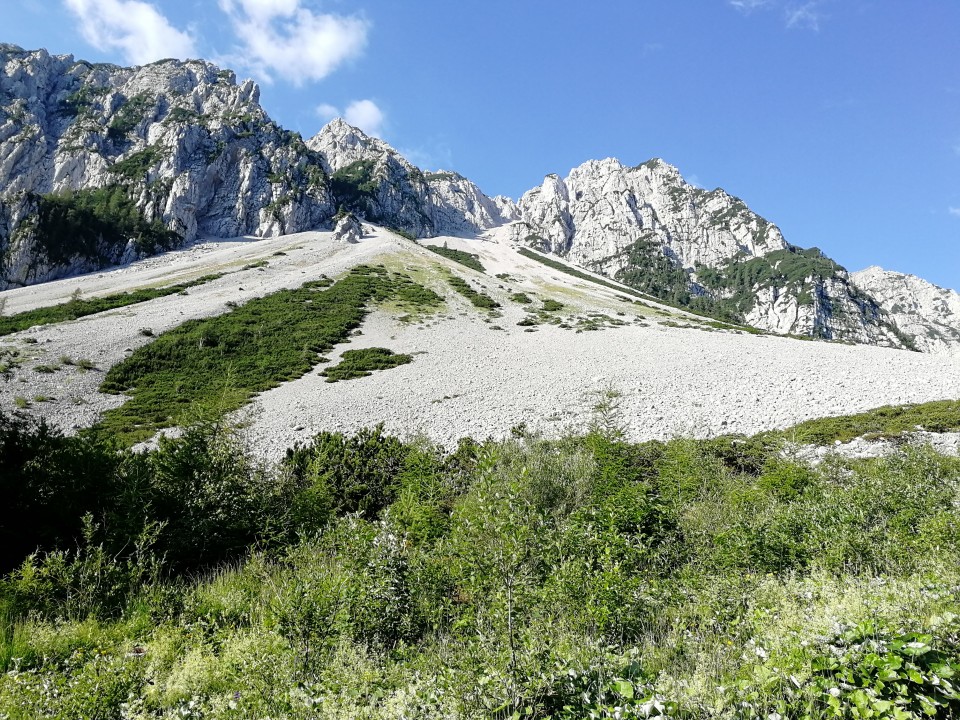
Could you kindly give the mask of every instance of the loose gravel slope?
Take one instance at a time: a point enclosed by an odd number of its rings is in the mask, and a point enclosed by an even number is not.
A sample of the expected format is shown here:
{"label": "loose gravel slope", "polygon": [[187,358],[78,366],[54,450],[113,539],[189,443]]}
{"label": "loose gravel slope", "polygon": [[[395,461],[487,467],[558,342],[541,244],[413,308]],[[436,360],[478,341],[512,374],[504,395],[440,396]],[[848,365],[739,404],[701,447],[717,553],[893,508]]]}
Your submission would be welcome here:
{"label": "loose gravel slope", "polygon": [[[359,333],[329,356],[334,363],[343,350],[378,346],[414,356],[411,363],[353,380],[330,383],[316,371],[260,395],[239,414],[254,445],[267,457],[279,457],[285,448],[322,430],[354,430],[383,421],[389,431],[406,435],[420,433],[449,445],[462,436],[501,436],[522,428],[552,436],[586,427],[601,394],[614,394],[619,418],[632,439],[756,431],[787,426],[808,418],[856,412],[881,405],[960,397],[960,361],[949,357],[716,330],[697,319],[563,273],[518,254],[497,230],[476,240],[445,238],[425,241],[477,253],[487,273],[473,271],[388,232],[375,229],[357,245],[335,241],[331,233],[308,233],[265,240],[206,243],[117,270],[4,293],[7,313],[67,300],[78,286],[84,296],[182,281],[213,272],[228,272],[222,278],[175,295],[57,325],[42,327],[0,338],[0,349],[20,353],[21,363],[0,386],[0,406],[6,412],[19,405],[70,430],[95,423],[99,413],[124,399],[97,393],[102,372],[151,337],[188,319],[227,312],[232,304],[326,275],[334,277],[358,263],[380,263],[404,272],[446,297],[446,307],[432,316],[401,317],[387,307],[371,312]],[[450,286],[447,273],[453,273],[502,305],[494,312],[476,308]],[[561,310],[537,312],[545,298],[561,302]],[[99,370],[85,370],[62,360],[89,359]],[[267,260],[267,267],[242,269],[258,260]],[[510,299],[518,293],[528,296],[530,304]],[[37,372],[37,365],[55,369],[52,373]]]}

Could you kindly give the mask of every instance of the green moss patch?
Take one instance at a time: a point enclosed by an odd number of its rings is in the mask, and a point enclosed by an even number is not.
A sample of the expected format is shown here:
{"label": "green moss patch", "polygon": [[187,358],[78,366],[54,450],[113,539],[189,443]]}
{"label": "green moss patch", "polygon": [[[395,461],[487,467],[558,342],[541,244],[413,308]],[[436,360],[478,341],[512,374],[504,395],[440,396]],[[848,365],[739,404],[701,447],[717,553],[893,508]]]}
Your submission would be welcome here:
{"label": "green moss patch", "polygon": [[478,292],[468,283],[458,276],[451,274],[448,278],[449,283],[453,289],[466,298],[477,308],[492,310],[501,306],[500,304],[491,297],[483,293]]}
{"label": "green moss patch", "polygon": [[437,254],[459,263],[464,266],[479,272],[485,272],[485,268],[480,261],[478,255],[455,249],[446,246],[428,245],[424,245],[425,248]]}

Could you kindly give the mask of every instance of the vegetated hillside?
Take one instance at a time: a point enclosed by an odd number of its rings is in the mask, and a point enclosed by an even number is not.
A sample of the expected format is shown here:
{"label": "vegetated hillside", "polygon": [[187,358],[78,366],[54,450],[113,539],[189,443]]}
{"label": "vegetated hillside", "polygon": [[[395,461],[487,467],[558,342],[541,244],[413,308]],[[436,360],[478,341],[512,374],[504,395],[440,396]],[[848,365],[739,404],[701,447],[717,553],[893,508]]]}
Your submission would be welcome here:
{"label": "vegetated hillside", "polygon": [[[906,447],[890,458],[808,464],[789,459],[775,436],[632,444],[622,439],[614,406],[601,402],[591,430],[549,442],[533,437],[481,442],[464,439],[454,451],[394,437],[377,428],[349,436],[324,431],[266,468],[235,433],[218,423],[201,423],[145,452],[118,451],[104,435],[69,436],[0,412],[0,451],[5,459],[0,537],[0,679],[0,712],[13,717],[242,717],[489,718],[810,717],[953,718],[960,712],[959,514],[960,460]],[[955,407],[949,427],[960,427]]]}
{"label": "vegetated hillside", "polygon": [[[324,429],[353,431],[381,422],[393,433],[419,432],[450,446],[464,435],[504,437],[519,426],[555,438],[586,421],[597,394],[611,388],[621,395],[630,440],[664,439],[679,432],[703,436],[780,428],[816,416],[865,410],[874,406],[960,397],[960,368],[934,356],[834,343],[802,342],[700,317],[663,305],[630,288],[508,243],[509,228],[496,229],[480,241],[449,237],[420,244],[365,224],[361,238],[349,243],[332,232],[313,232],[261,240],[207,243],[142,261],[121,269],[6,291],[0,333],[0,409],[17,408],[73,431],[100,423],[130,442],[148,437],[159,428],[183,426],[212,407],[240,412],[257,447],[273,454]],[[366,265],[367,280],[355,276]]]}

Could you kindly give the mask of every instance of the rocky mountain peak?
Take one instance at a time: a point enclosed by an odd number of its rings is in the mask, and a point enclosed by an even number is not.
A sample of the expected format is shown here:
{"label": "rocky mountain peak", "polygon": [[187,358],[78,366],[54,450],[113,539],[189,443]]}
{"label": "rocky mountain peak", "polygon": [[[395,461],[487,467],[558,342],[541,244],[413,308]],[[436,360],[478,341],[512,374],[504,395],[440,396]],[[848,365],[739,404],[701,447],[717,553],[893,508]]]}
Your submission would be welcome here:
{"label": "rocky mountain peak", "polygon": [[323,155],[329,166],[329,171],[334,172],[355,162],[365,160],[382,161],[391,160],[401,166],[408,172],[415,168],[387,143],[382,140],[368,135],[358,128],[350,125],[343,118],[335,118],[328,123],[313,137],[307,141],[307,146]]}
{"label": "rocky mountain peak", "polygon": [[875,299],[896,326],[906,335],[910,337],[917,348],[927,352],[960,354],[960,293],[936,285],[914,275],[885,270],[878,266],[871,266],[863,270],[851,274],[851,279],[854,284]]}
{"label": "rocky mountain peak", "polygon": [[415,237],[470,236],[509,222],[511,239],[621,281],[672,303],[772,331],[897,346],[910,344],[890,323],[917,328],[908,332],[925,348],[960,343],[960,295],[871,267],[851,280],[845,270],[815,249],[803,250],[786,242],[777,226],[751,211],[743,201],[719,188],[709,191],[687,182],[677,168],[657,157],[630,168],[613,157],[587,161],[564,176],[549,174],[515,203],[502,195],[491,199],[466,177],[454,171],[423,172],[387,143],[337,118],[307,141],[275,124],[259,104],[259,86],[209,62],[168,60],[127,68],[0,44],[0,288],[33,283],[122,262],[201,237],[272,236],[332,225],[340,210]]}
{"label": "rocky mountain peak", "polygon": [[124,68],[5,45],[0,48],[0,287],[32,283],[109,265],[200,237],[269,236],[328,226],[340,207],[415,236],[476,233],[512,218],[509,202],[491,200],[465,178],[444,173],[429,178],[385,142],[371,137],[340,119],[332,121],[308,142],[276,125],[259,105],[259,87],[249,79],[238,83],[234,73],[202,60],[161,60],[144,66]]}

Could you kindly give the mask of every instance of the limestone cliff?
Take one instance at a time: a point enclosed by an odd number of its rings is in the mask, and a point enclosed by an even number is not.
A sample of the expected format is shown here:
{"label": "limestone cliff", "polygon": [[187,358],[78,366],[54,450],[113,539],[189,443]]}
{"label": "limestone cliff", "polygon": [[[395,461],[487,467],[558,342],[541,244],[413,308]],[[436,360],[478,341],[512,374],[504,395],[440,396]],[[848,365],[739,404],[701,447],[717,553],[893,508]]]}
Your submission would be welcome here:
{"label": "limestone cliff", "polygon": [[905,342],[888,322],[882,309],[866,294],[851,286],[846,271],[816,250],[802,250],[787,243],[777,227],[750,210],[743,202],[720,189],[708,191],[686,182],[675,167],[657,159],[629,168],[614,159],[584,162],[564,179],[548,174],[541,186],[525,193],[518,203],[521,220],[513,225],[513,240],[608,275],[663,299],[728,320],[746,323],[768,331],[901,347]]}
{"label": "limestone cliff", "polygon": [[251,80],[238,83],[233,73],[206,62],[166,60],[135,68],[91,63],[0,44],[0,288],[33,283],[122,262],[200,237],[269,236],[329,226],[341,206],[413,236],[475,233],[512,218],[512,203],[489,198],[467,179],[452,173],[425,175],[388,146],[337,119],[308,142],[274,123],[259,105],[259,90]]}
{"label": "limestone cliff", "polygon": [[886,312],[894,324],[911,339],[918,349],[928,352],[960,354],[960,294],[953,290],[942,288],[916,276],[882,269],[875,265],[864,270],[852,273],[851,278],[854,284],[873,297]]}

